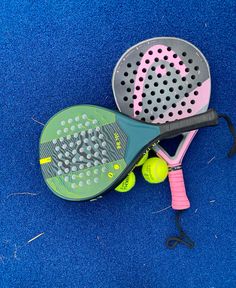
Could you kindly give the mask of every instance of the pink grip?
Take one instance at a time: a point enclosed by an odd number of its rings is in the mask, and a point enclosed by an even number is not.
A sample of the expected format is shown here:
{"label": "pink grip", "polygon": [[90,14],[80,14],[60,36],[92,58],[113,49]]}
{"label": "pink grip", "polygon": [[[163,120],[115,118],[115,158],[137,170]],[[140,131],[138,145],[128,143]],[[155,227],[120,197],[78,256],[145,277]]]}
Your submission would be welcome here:
{"label": "pink grip", "polygon": [[181,210],[186,209],[190,207],[190,203],[187,197],[186,192],[183,175],[183,173],[182,169],[177,170],[171,171],[170,171],[168,175],[169,179],[172,197],[172,208],[176,210]]}

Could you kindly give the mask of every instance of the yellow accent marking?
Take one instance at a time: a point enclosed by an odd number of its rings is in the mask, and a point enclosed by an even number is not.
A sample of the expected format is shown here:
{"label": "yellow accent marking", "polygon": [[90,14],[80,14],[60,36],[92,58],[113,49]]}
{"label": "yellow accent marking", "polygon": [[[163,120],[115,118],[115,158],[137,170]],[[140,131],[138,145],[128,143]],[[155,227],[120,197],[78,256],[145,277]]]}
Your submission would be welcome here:
{"label": "yellow accent marking", "polygon": [[115,175],[111,172],[110,172],[107,174],[109,178],[111,178]]}
{"label": "yellow accent marking", "polygon": [[51,157],[46,157],[48,158],[44,158],[40,159],[40,163],[41,165],[44,164],[49,163],[53,160],[52,159]]}
{"label": "yellow accent marking", "polygon": [[113,166],[115,170],[119,170],[120,169],[120,165],[118,164],[114,164],[114,166]]}
{"label": "yellow accent marking", "polygon": [[117,150],[121,149],[122,147],[121,146],[120,137],[118,133],[116,132],[115,131],[114,136],[116,142],[116,146]]}

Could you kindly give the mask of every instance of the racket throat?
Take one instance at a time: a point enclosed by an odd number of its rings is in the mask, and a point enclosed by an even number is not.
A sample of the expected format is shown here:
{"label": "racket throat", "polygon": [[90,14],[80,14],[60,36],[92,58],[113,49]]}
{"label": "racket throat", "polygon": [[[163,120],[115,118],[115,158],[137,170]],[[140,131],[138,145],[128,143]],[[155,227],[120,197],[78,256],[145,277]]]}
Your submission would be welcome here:
{"label": "racket throat", "polygon": [[130,118],[121,114],[117,114],[116,117],[117,122],[121,130],[125,131],[127,138],[127,142],[125,156],[125,160],[127,163],[132,161],[134,159],[141,153],[149,150],[159,142],[158,137],[159,139],[160,133],[160,129],[158,125],[148,124],[138,121],[130,121]]}

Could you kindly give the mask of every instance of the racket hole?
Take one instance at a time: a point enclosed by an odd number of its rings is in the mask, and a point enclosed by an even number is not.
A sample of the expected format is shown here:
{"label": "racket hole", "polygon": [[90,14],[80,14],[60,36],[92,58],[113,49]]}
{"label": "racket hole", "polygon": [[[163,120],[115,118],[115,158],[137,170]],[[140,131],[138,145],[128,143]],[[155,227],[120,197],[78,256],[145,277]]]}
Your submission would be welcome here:
{"label": "racket hole", "polygon": [[166,98],[167,101],[170,101],[171,98],[168,96]]}
{"label": "racket hole", "polygon": [[154,86],[157,87],[158,87],[158,82],[154,82]]}
{"label": "racket hole", "polygon": [[152,104],[152,100],[148,100],[147,102],[149,105]]}
{"label": "racket hole", "polygon": [[194,91],[194,95],[196,96],[200,93],[198,91]]}
{"label": "racket hole", "polygon": [[149,80],[152,80],[153,77],[150,75],[148,77]]}
{"label": "racket hole", "polygon": [[192,64],[193,62],[192,58],[191,60],[190,58],[188,61],[189,64]]}
{"label": "racket hole", "polygon": [[128,72],[125,72],[124,75],[126,78],[128,76]]}
{"label": "racket hole", "polygon": [[170,67],[174,67],[174,63],[172,61],[170,64]]}
{"label": "racket hole", "polygon": [[186,67],[185,72],[189,72],[190,70],[191,69],[187,68]]}
{"label": "racket hole", "polygon": [[189,97],[189,93],[185,93],[185,95],[184,93],[185,97]]}
{"label": "racket hole", "polygon": [[195,66],[194,69],[196,71],[200,70],[199,69],[199,66]]}
{"label": "racket hole", "polygon": [[143,52],[140,52],[139,56],[142,57],[144,56]]}
{"label": "racket hole", "polygon": [[135,114],[138,115],[141,113],[139,111],[135,111]]}
{"label": "racket hole", "polygon": [[176,70],[176,74],[180,74],[180,70]]}
{"label": "racket hole", "polygon": [[184,101],[180,103],[182,104],[180,105],[185,106],[186,104],[186,102]]}
{"label": "racket hole", "polygon": [[176,108],[177,105],[174,103],[172,105],[173,108]]}
{"label": "racket hole", "polygon": [[134,94],[132,97],[134,100],[137,99],[137,96]]}
{"label": "racket hole", "polygon": [[134,83],[134,79],[130,79],[130,83]]}
{"label": "racket hole", "polygon": [[143,77],[140,77],[139,80],[141,83],[143,81]]}
{"label": "racket hole", "polygon": [[178,115],[182,115],[183,112],[180,110],[178,111]]}
{"label": "racket hole", "polygon": [[128,63],[127,66],[129,68],[131,68],[132,67],[131,63]]}
{"label": "racket hole", "polygon": [[154,115],[150,116],[150,120],[152,120],[152,121],[156,118],[153,116]]}
{"label": "racket hole", "polygon": [[180,85],[178,88],[179,90],[183,90],[183,86]]}
{"label": "racket hole", "polygon": [[182,81],[186,81],[186,77],[182,77]]}
{"label": "racket hole", "polygon": [[156,102],[157,101],[159,104],[161,102],[161,98],[157,98]]}
{"label": "racket hole", "polygon": [[177,83],[177,79],[175,78],[173,78],[172,82],[175,83]]}
{"label": "racket hole", "polygon": [[138,66],[141,64],[138,60],[136,63],[137,67]]}
{"label": "racket hole", "polygon": [[131,92],[131,88],[127,88],[127,92]]}
{"label": "racket hole", "polygon": [[156,57],[154,60],[156,62],[160,61],[158,60],[160,59]]}
{"label": "racket hole", "polygon": [[164,57],[164,60],[168,60],[168,56],[166,54]]}
{"label": "racket hole", "polygon": [[150,62],[147,58],[145,61],[146,64],[149,64]]}
{"label": "racket hole", "polygon": [[145,88],[148,89],[149,88],[149,84],[145,84]]}
{"label": "racket hole", "polygon": [[131,108],[133,108],[133,104],[132,103],[128,106]]}
{"label": "racket hole", "polygon": [[201,82],[198,82],[197,85],[198,86],[200,87],[202,84]]}
{"label": "racket hole", "polygon": [[187,54],[186,52],[183,52],[182,55],[183,56],[185,57]]}
{"label": "racket hole", "polygon": [[167,47],[167,51],[171,51],[171,47]]}
{"label": "racket hole", "polygon": [[121,81],[121,85],[125,85],[125,81]]}
{"label": "racket hole", "polygon": [[145,98],[146,97],[146,93],[142,93],[142,97]]}
{"label": "racket hole", "polygon": [[152,71],[155,71],[156,69],[155,65],[154,67],[153,65],[151,68]]}
{"label": "racket hole", "polygon": [[183,61],[179,61],[179,65],[183,65]]}
{"label": "racket hole", "polygon": [[146,107],[146,109],[144,109],[144,113],[147,113],[145,114],[149,113],[149,111]]}
{"label": "racket hole", "polygon": [[165,79],[163,82],[164,85],[167,85],[168,83],[167,79],[166,81]]}
{"label": "racket hole", "polygon": [[172,88],[171,86],[169,89],[170,92],[173,92],[174,90],[173,86]]}
{"label": "racket hole", "polygon": [[158,53],[162,53],[162,49],[158,49],[157,51]]}
{"label": "racket hole", "polygon": [[187,109],[187,112],[190,113],[192,112],[192,109]]}
{"label": "racket hole", "polygon": [[165,65],[163,64],[159,67],[162,69],[166,68],[165,67]]}
{"label": "racket hole", "polygon": [[176,99],[179,99],[180,97],[179,93],[178,95],[177,93],[175,96]]}
{"label": "racket hole", "polygon": [[145,118],[143,117],[142,116],[141,121],[145,121]]}
{"label": "racket hole", "polygon": [[167,109],[167,106],[165,105],[164,104],[162,108],[164,109],[162,110],[165,110]]}
{"label": "racket hole", "polygon": [[192,105],[195,104],[195,100],[191,100],[190,102]]}
{"label": "racket hole", "polygon": [[144,73],[146,73],[147,69],[146,71],[146,68],[143,68],[142,71]]}
{"label": "racket hole", "polygon": [[155,91],[151,91],[151,95],[154,96],[155,95]]}
{"label": "racket hole", "polygon": [[161,114],[158,116],[162,119],[165,117],[163,116],[165,115]]}
{"label": "racket hole", "polygon": [[169,71],[165,74],[168,76],[172,75],[171,74],[171,72]]}
{"label": "racket hole", "polygon": [[148,53],[150,55],[154,54],[152,53],[154,52],[150,50]]}
{"label": "racket hole", "polygon": [[177,58],[177,54],[173,54],[173,58]]}
{"label": "racket hole", "polygon": [[191,79],[193,80],[197,77],[195,75],[191,75]]}
{"label": "racket hole", "polygon": [[158,78],[161,78],[162,76],[159,72],[157,75]]}
{"label": "racket hole", "polygon": [[163,89],[161,89],[160,92],[162,94],[164,94],[165,90]]}
{"label": "racket hole", "polygon": [[138,103],[139,106],[143,106],[143,103],[141,102]]}
{"label": "racket hole", "polygon": [[140,90],[140,86],[136,86],[136,90]]}
{"label": "racket hole", "polygon": [[128,101],[128,97],[126,95],[123,99],[124,101]]}
{"label": "racket hole", "polygon": [[173,115],[173,113],[171,112],[168,114],[171,118]]}
{"label": "racket hole", "polygon": [[133,74],[136,75],[137,73],[137,71],[135,70],[133,70]]}
{"label": "racket hole", "polygon": [[155,106],[153,109],[154,112],[157,112],[158,110],[157,106],[156,108]]}
{"label": "racket hole", "polygon": [[188,88],[192,88],[192,84],[188,84]]}

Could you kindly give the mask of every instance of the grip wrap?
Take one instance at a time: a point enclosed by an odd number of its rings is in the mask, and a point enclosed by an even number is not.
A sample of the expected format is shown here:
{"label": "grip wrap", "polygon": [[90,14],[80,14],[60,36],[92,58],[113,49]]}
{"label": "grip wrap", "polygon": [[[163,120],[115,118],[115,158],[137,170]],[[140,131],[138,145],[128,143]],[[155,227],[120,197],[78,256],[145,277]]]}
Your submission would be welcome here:
{"label": "grip wrap", "polygon": [[174,170],[169,172],[168,176],[169,178],[170,186],[172,197],[172,208],[175,210],[182,210],[187,209],[190,207],[190,203],[187,196],[185,187],[183,175],[183,170],[181,169],[177,169],[179,170]]}
{"label": "grip wrap", "polygon": [[160,125],[160,130],[161,134],[159,138],[161,141],[161,139],[172,138],[178,135],[189,131],[198,129],[204,127],[210,126],[214,126],[218,125],[218,115],[215,110],[211,109],[210,108],[207,112],[190,117],[179,120],[173,121],[175,122],[170,122],[163,124]]}

